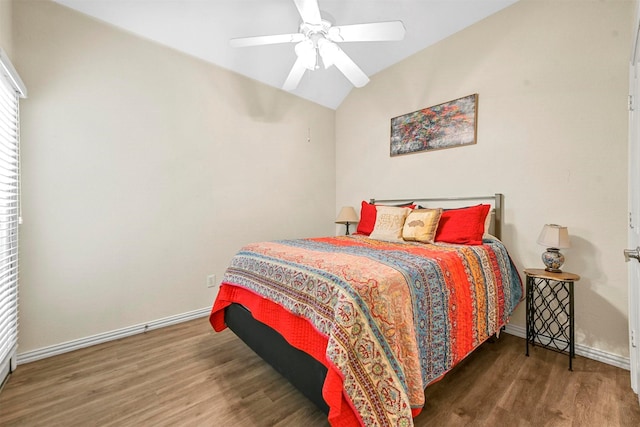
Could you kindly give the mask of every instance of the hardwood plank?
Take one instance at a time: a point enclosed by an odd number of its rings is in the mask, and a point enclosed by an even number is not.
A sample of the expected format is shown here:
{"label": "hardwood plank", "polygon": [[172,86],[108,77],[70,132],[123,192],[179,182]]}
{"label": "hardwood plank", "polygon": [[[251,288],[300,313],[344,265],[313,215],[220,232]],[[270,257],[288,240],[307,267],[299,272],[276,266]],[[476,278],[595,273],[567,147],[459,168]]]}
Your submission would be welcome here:
{"label": "hardwood plank", "polygon": [[[205,318],[184,323],[19,366],[0,393],[0,425],[5,426],[199,426],[215,425],[264,426],[327,426],[326,416],[241,342],[230,330],[214,333]],[[640,406],[630,387],[629,372],[581,357],[575,359],[573,373],[567,370],[567,356],[537,347],[532,350],[530,358],[524,355],[524,340],[504,333],[496,342],[486,343],[442,379],[427,388],[425,409],[414,421],[416,426],[539,426],[640,426]]]}

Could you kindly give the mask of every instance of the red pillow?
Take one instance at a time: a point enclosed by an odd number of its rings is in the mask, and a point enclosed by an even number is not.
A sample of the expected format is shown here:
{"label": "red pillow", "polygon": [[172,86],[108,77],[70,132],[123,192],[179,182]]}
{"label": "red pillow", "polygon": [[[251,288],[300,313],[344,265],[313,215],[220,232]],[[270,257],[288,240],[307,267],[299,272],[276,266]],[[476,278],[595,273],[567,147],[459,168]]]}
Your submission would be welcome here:
{"label": "red pillow", "polygon": [[376,220],[376,216],[377,212],[375,205],[367,203],[366,201],[362,201],[361,208],[360,220],[358,224],[357,230],[357,234],[363,234],[367,236],[371,234],[374,228]]}
{"label": "red pillow", "polygon": [[[365,202],[367,201],[362,201],[361,205],[361,209],[360,220],[357,227],[356,234],[370,235],[373,231],[377,217],[377,212],[376,205]],[[416,208],[416,204],[411,203],[396,206],[402,207],[406,207],[412,209]]]}
{"label": "red pillow", "polygon": [[487,204],[482,204],[465,208],[446,210],[442,212],[435,238],[435,241],[462,244],[478,245],[482,243],[482,239],[484,232],[484,223],[491,206]]}

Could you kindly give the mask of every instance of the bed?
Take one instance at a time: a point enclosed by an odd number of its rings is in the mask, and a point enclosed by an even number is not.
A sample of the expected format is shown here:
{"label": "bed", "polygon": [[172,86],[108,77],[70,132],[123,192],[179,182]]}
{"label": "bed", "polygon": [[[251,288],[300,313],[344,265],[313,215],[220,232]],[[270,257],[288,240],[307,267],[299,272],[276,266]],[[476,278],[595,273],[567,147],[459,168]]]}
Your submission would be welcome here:
{"label": "bed", "polygon": [[444,375],[476,348],[503,328],[523,296],[521,279],[500,239],[504,206],[502,194],[490,196],[437,199],[377,200],[362,203],[357,235],[265,242],[247,245],[235,255],[226,271],[210,316],[210,323],[217,332],[229,326],[234,333],[328,415],[332,426],[371,425],[413,425],[413,419],[424,406],[424,389]]}

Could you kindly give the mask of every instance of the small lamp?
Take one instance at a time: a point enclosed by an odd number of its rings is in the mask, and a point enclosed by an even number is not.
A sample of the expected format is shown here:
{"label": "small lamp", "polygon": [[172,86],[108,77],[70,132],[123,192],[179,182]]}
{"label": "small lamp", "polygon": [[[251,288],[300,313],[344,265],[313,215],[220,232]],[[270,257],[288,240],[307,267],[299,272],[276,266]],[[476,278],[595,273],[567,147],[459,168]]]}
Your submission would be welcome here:
{"label": "small lamp", "polygon": [[358,218],[355,209],[352,207],[348,206],[346,207],[342,207],[341,211],[336,219],[335,223],[340,224],[346,224],[346,231],[345,235],[349,235],[349,227],[350,223],[354,223],[358,222]]}
{"label": "small lamp", "polygon": [[570,242],[567,228],[556,224],[545,224],[538,238],[537,243],[547,247],[547,251],[542,254],[542,260],[546,267],[546,271],[559,273],[562,272],[560,268],[563,264],[565,260],[564,256],[558,250],[562,248],[570,248]]}

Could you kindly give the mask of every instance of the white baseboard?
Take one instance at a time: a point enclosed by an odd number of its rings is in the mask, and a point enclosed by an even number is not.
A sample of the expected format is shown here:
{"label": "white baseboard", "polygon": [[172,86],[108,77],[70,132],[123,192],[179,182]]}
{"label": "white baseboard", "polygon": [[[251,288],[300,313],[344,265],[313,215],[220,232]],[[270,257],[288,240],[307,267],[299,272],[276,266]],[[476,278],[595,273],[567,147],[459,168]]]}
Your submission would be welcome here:
{"label": "white baseboard", "polygon": [[[196,310],[149,322],[95,335],[88,337],[38,349],[17,354],[17,364],[23,364],[87,347],[156,329],[203,317],[210,315],[211,307]],[[630,371],[630,362],[629,358],[624,357],[578,344],[575,347],[576,354],[585,357]],[[523,326],[511,325],[506,325],[505,332],[521,338],[526,338],[526,330]]]}
{"label": "white baseboard", "polygon": [[[624,357],[593,348],[578,344],[575,344],[575,353],[578,355],[627,370],[630,370],[630,358]],[[514,325],[506,325],[505,332],[522,338],[526,338],[526,331],[525,327]]]}
{"label": "white baseboard", "polygon": [[207,316],[211,313],[211,307],[204,308],[144,323],[79,339],[22,353],[18,353],[17,358],[17,364],[23,364],[87,347],[145,332]]}

